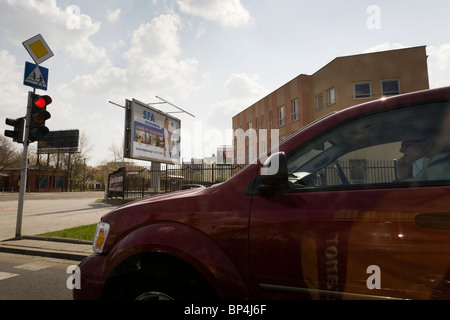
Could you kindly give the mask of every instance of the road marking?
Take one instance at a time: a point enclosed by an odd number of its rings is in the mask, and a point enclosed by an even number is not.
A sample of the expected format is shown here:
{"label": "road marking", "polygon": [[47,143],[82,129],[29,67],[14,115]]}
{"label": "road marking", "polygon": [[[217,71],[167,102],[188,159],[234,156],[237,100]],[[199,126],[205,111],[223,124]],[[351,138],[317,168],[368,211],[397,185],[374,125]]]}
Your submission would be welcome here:
{"label": "road marking", "polygon": [[28,270],[32,271],[36,271],[48,268],[54,265],[54,264],[43,262],[32,262],[34,263],[30,263],[22,265],[20,265],[13,268],[17,269]]}
{"label": "road marking", "polygon": [[17,276],[19,276],[19,274],[16,274],[4,272],[0,272],[0,280],[2,280],[10,278]]}

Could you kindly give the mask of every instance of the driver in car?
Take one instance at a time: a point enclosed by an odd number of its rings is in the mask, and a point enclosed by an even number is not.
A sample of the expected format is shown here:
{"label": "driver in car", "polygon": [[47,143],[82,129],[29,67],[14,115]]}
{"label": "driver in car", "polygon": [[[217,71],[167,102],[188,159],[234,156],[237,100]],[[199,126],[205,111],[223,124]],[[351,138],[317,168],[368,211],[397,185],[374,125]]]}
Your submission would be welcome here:
{"label": "driver in car", "polygon": [[446,140],[435,134],[427,134],[413,133],[408,135],[401,145],[400,151],[405,155],[397,161],[398,177],[400,181],[420,181],[443,180],[450,179],[450,149],[446,144]]}
{"label": "driver in car", "polygon": [[407,135],[401,145],[400,151],[404,155],[397,162],[398,179],[401,181],[410,180],[416,178],[422,171],[424,167],[423,163],[427,154],[431,151],[431,142],[429,138],[424,138],[424,136],[416,132],[417,133],[411,133]]}

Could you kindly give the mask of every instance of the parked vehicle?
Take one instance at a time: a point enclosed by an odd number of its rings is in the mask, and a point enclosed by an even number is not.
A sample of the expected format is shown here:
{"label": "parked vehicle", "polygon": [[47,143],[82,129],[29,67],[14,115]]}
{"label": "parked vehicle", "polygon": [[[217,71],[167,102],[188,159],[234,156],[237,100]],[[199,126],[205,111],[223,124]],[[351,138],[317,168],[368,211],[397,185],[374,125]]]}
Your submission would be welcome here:
{"label": "parked vehicle", "polygon": [[[331,114],[301,130],[281,143],[277,152],[273,151],[269,158],[251,165],[225,182],[213,187],[192,189],[151,197],[121,206],[103,217],[98,225],[94,242],[94,254],[81,262],[81,289],[74,289],[74,299],[145,299],[149,298],[182,299],[384,299],[450,299],[450,86],[401,95],[366,103]],[[425,151],[421,159],[405,161],[407,149],[421,145]]]}

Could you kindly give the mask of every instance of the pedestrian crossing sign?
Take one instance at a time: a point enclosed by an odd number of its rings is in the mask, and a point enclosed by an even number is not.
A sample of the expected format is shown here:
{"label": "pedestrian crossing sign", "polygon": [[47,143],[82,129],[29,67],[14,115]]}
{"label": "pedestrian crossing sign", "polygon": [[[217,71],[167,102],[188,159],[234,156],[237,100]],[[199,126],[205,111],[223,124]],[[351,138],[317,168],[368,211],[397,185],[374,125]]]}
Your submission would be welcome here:
{"label": "pedestrian crossing sign", "polygon": [[34,88],[43,90],[47,90],[48,82],[48,69],[26,61],[25,65],[24,80],[23,84]]}

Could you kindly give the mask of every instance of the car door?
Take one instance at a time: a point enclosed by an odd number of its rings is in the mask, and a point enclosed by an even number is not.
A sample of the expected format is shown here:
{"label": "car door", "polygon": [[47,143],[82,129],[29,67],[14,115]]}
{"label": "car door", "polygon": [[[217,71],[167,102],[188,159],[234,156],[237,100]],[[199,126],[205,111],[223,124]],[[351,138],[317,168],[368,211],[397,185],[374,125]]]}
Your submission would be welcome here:
{"label": "car door", "polygon": [[[448,164],[450,114],[447,102],[433,102],[399,106],[352,119],[324,132],[311,141],[286,154],[288,180],[278,186],[272,186],[274,192],[267,192],[268,188],[258,189],[261,179],[256,180],[250,216],[250,259],[255,286],[261,298],[352,299],[398,298],[403,299],[446,299],[450,298],[450,198],[450,172]],[[406,147],[412,146],[412,140],[406,140],[413,134],[420,133],[430,143],[420,169],[415,176],[398,176]]]}

